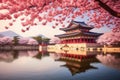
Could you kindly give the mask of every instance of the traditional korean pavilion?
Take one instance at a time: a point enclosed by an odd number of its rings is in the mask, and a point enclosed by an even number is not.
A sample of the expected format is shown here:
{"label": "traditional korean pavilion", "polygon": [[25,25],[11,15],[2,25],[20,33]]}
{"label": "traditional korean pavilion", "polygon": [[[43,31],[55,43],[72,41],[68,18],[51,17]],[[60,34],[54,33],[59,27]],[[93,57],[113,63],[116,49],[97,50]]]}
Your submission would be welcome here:
{"label": "traditional korean pavilion", "polygon": [[89,26],[83,22],[72,21],[66,28],[60,28],[60,30],[67,32],[65,34],[55,35],[55,36],[60,38],[61,42],[61,44],[66,44],[69,43],[67,44],[80,43],[96,43],[96,41],[97,37],[101,35],[102,34],[98,33],[90,32],[91,28],[92,29],[94,28]]}
{"label": "traditional korean pavilion", "polygon": [[64,28],[61,28],[59,29],[66,32],[64,34],[56,35],[55,36],[59,38],[60,38],[61,42],[59,44],[51,45],[50,45],[47,47],[48,51],[54,52],[55,51],[56,53],[60,53],[60,54],[65,52],[65,54],[67,54],[71,56],[75,56],[86,55],[95,55],[99,52],[96,51],[100,51],[102,50],[102,46],[96,43],[96,39],[102,34],[100,33],[90,32],[91,28],[92,29],[94,28],[89,26],[83,22],[71,21],[71,22],[68,26]]}

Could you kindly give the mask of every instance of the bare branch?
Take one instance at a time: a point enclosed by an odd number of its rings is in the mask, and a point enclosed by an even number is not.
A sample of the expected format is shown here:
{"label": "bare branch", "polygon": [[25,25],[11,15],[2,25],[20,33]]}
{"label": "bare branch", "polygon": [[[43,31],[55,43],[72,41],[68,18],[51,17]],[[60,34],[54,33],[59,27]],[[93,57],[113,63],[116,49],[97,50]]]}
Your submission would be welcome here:
{"label": "bare branch", "polygon": [[94,0],[100,3],[99,4],[99,5],[108,12],[113,16],[119,18],[120,18],[120,13],[117,12],[112,9],[107,5],[100,0]]}

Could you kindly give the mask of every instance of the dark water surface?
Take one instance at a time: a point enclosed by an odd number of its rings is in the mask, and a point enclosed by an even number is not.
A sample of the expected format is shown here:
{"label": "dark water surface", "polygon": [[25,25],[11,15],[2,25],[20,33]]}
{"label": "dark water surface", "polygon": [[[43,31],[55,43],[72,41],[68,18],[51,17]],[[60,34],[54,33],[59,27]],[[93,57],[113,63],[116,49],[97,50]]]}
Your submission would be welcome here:
{"label": "dark water surface", "polygon": [[116,54],[108,54],[104,55],[100,54],[94,57],[90,58],[86,58],[83,60],[79,61],[79,60],[63,56],[60,55],[56,53],[52,53],[35,51],[0,51],[0,80],[120,80],[120,55]]}

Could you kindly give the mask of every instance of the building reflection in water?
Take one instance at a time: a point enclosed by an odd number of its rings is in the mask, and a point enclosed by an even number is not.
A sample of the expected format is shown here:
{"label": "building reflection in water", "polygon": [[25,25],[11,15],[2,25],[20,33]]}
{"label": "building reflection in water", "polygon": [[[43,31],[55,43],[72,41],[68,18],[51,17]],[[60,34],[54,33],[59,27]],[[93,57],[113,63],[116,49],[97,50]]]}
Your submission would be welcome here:
{"label": "building reflection in water", "polygon": [[82,73],[88,71],[86,70],[90,70],[93,69],[91,70],[96,69],[98,68],[91,65],[89,64],[94,63],[98,63],[99,61],[94,57],[96,56],[92,56],[88,55],[90,56],[81,55],[77,56],[73,56],[69,54],[64,54],[63,52],[60,56],[60,54],[53,53],[50,53],[50,57],[51,55],[55,60],[56,61],[62,61],[66,63],[63,65],[61,65],[61,67],[65,67],[70,71],[72,75],[74,75],[78,73]]}
{"label": "building reflection in water", "polygon": [[98,68],[93,66],[92,67],[91,63],[101,63],[106,66],[109,67],[111,67],[115,69],[119,69],[120,71],[120,54],[116,53],[118,54],[113,53],[109,54],[105,54],[101,53],[100,55],[100,53],[96,55],[75,55],[76,53],[75,54],[73,53],[68,54],[70,53],[50,53],[50,57],[51,56],[53,57],[55,61],[61,61],[65,62],[65,65],[61,65],[61,67],[65,67],[69,69],[68,70],[72,73],[70,74],[74,75],[78,73],[82,73],[88,71],[86,70],[90,70],[93,69],[91,70],[96,69]]}
{"label": "building reflection in water", "polygon": [[41,60],[43,58],[47,56],[48,58],[48,56],[53,58],[56,62],[65,62],[65,64],[60,65],[60,67],[64,67],[68,69],[72,75],[75,75],[79,73],[79,74],[82,73],[83,73],[89,70],[97,70],[97,67],[96,67],[90,64],[93,63],[100,63],[100,62],[105,65],[113,68],[118,69],[120,70],[120,54],[106,54],[90,55],[71,55],[72,53],[71,54],[67,53],[51,53],[38,51],[34,50],[36,51],[0,51],[0,62],[4,61],[5,62],[10,63],[14,61],[14,60],[19,58],[22,57],[31,57]]}

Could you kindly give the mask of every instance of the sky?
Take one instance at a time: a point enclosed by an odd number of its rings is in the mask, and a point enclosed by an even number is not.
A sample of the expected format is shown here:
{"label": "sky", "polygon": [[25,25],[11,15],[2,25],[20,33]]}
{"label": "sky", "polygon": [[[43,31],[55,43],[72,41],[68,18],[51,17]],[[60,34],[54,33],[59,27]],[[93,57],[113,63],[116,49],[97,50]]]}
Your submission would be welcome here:
{"label": "sky", "polygon": [[[53,29],[51,24],[48,24],[44,26],[40,24],[39,24],[36,26],[32,26],[29,31],[23,32],[20,30],[23,28],[20,22],[21,21],[17,21],[13,26],[9,26],[11,27],[7,30],[10,30],[24,37],[27,37],[39,35],[41,34],[49,38],[53,38],[55,34],[56,35],[59,34],[63,34],[64,32],[60,30],[59,31],[60,24],[59,26],[59,27],[58,27],[54,29]],[[102,33],[110,31],[107,27],[103,27],[98,29],[96,28],[95,28],[92,30],[90,31],[95,32],[101,33],[104,32]],[[4,27],[8,22],[6,21],[0,21],[0,32],[7,31]]]}
{"label": "sky", "polygon": [[[35,26],[31,26],[29,31],[23,32],[20,30],[25,27],[22,27],[21,22],[19,17],[14,24],[13,26],[10,26],[8,30],[7,30],[3,27],[11,21],[0,20],[0,32],[2,32],[10,30],[24,37],[28,37],[40,35],[41,34],[49,38],[53,38],[55,36],[53,35],[63,34],[64,32],[58,29],[61,27],[61,25],[57,25],[59,26],[54,29],[52,28],[52,24],[54,23],[48,23],[48,24],[44,26],[39,22],[36,23],[39,24]],[[110,29],[106,27],[104,27],[97,29],[98,28],[94,28],[93,30],[90,31],[95,32],[102,33],[110,31]],[[81,21],[82,22],[87,20],[87,17],[83,18],[85,19],[78,18],[74,19],[77,21]],[[67,23],[66,27],[68,25]]]}
{"label": "sky", "polygon": [[23,32],[20,30],[23,28],[19,20],[15,23],[13,24],[15,25],[11,26],[10,27],[8,30],[3,27],[7,24],[8,24],[9,21],[0,21],[0,32],[6,31],[10,30],[24,37],[27,37],[39,35],[41,34],[49,38],[51,38],[55,36],[53,35],[61,34],[65,32],[59,30],[59,28],[57,28],[53,29],[51,24],[46,25],[44,26],[39,23],[38,24],[37,26],[32,26],[29,31]]}

